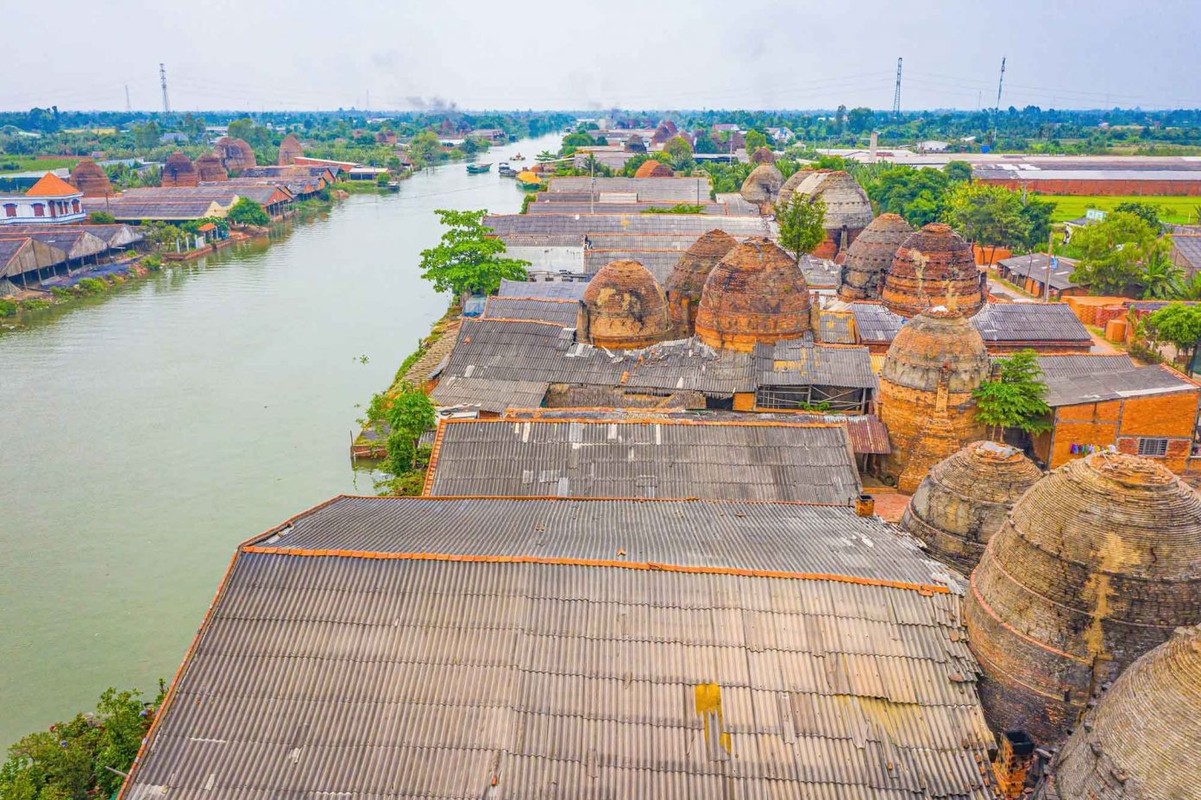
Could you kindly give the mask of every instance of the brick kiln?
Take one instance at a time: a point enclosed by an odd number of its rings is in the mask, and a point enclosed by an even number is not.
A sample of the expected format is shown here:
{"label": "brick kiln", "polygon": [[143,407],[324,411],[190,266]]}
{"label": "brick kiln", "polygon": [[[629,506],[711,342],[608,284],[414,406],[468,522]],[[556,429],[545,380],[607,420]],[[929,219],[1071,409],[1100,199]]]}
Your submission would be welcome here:
{"label": "brick kiln", "polygon": [[739,190],[743,199],[759,208],[761,213],[769,213],[776,202],[784,180],[782,173],[772,163],[763,163],[753,168]]}
{"label": "brick kiln", "polygon": [[649,271],[638,262],[630,259],[610,262],[593,276],[582,298],[577,323],[577,338],[600,347],[615,349],[638,349],[669,338],[671,329],[664,293]]}
{"label": "brick kiln", "polygon": [[[812,252],[815,257],[832,259],[847,249],[872,221],[873,213],[870,201],[863,189],[853,177],[844,171],[819,170],[808,174],[795,188],[794,193],[822,199],[826,207],[824,226],[827,238]],[[781,188],[781,203],[785,202]]]}
{"label": "brick kiln", "polygon": [[221,161],[222,165],[228,173],[234,174],[253,167],[257,166],[255,154],[250,145],[242,139],[227,137],[222,137],[214,144],[214,153]]}
{"label": "brick kiln", "polygon": [[665,290],[674,338],[686,338],[694,335],[696,318],[706,280],[716,265],[737,243],[733,237],[718,228],[705,233],[682,254],[665,283]]}
{"label": "brick kiln", "polygon": [[989,540],[1002,525],[1013,505],[1042,475],[1038,467],[1015,448],[989,441],[976,441],[935,465],[921,482],[906,508],[900,526],[925,543],[932,556],[968,575],[979,561]]}
{"label": "brick kiln", "polygon": [[176,151],[168,157],[162,169],[161,178],[161,187],[197,187],[199,179],[194,163],[182,152]]}
{"label": "brick kiln", "polygon": [[278,155],[277,164],[283,166],[292,165],[297,157],[303,156],[303,147],[295,134],[289,133],[281,142]]}
{"label": "brick kiln", "polygon": [[700,340],[714,348],[750,352],[757,343],[772,344],[779,340],[798,338],[811,330],[809,293],[804,277],[792,257],[767,238],[752,238],[733,247],[710,273],[704,287],[695,321],[695,333]]}
{"label": "brick kiln", "polygon": [[1137,659],[1099,700],[1057,755],[1049,774],[1035,792],[1035,800],[1073,800],[1086,797],[1095,800],[1152,800],[1201,797],[1201,766],[1196,752],[1201,730],[1201,627],[1178,628],[1170,640]]}
{"label": "brick kiln", "polygon": [[933,306],[941,306],[971,318],[982,308],[984,301],[980,272],[976,265],[971,245],[944,223],[930,223],[906,238],[896,253],[882,288],[881,297],[885,304],[896,313],[907,317],[915,315]]}
{"label": "brick kiln", "polygon": [[110,196],[114,193],[110,180],[102,167],[91,159],[83,159],[71,170],[69,182],[81,192],[85,198]]}
{"label": "brick kiln", "polygon": [[213,154],[209,153],[201,156],[195,161],[195,165],[200,182],[219,182],[228,180],[228,175],[219,158]]}
{"label": "brick kiln", "polygon": [[667,165],[657,160],[650,159],[642,163],[635,172],[635,178],[669,178],[674,177],[674,171]]}
{"label": "brick kiln", "polygon": [[879,299],[882,286],[899,248],[914,230],[900,215],[886,213],[875,218],[854,240],[849,247],[840,279],[838,297],[847,302]]}
{"label": "brick kiln", "polygon": [[1137,658],[1168,639],[1176,626],[1201,623],[1201,498],[1161,464],[1134,456],[1105,452],[1075,460],[1044,477],[1023,495],[1000,530],[993,537],[972,577],[964,612],[971,646],[984,672],[979,691],[991,726],[997,730],[1025,729],[1040,743],[1051,744],[1065,737],[1095,693],[1110,683]]}

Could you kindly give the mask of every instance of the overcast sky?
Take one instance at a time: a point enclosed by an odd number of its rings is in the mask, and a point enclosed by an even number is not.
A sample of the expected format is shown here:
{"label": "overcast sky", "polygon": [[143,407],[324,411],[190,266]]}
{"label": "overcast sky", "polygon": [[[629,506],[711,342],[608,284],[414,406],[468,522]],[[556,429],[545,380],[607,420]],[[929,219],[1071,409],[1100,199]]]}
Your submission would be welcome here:
{"label": "overcast sky", "polygon": [[897,57],[904,57],[903,108],[993,106],[1002,56],[1008,57],[1002,106],[1083,107],[1201,107],[1201,0],[940,0],[786,0],[640,0],[411,2],[407,0],[206,0],[200,4],[171,0],[0,0],[5,72],[0,82],[0,109],[55,105],[72,109],[124,109],[127,84],[134,109],[161,109],[157,64],[165,61],[172,110],[365,107],[395,111],[452,102],[461,108],[809,108],[864,105],[878,109],[891,108]]}

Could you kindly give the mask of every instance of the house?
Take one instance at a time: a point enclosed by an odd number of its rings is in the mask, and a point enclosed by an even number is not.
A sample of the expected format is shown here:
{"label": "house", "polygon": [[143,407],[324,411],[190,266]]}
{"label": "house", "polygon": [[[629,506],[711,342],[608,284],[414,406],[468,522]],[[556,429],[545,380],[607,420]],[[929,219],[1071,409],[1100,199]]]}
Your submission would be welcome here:
{"label": "house", "polygon": [[740,421],[657,418],[545,419],[514,420],[447,419],[438,426],[424,491],[425,496],[529,496],[680,498],[795,501],[852,506],[862,491],[846,424],[828,422],[766,420],[743,414]]}
{"label": "house", "polygon": [[122,800],[174,797],[435,797],[453,800],[495,797],[930,797],[988,800],[994,796],[987,763],[993,742],[975,687],[980,668],[968,648],[960,610],[964,580],[926,557],[913,540],[849,508],[766,502],[520,498],[338,497],[240,545],[124,784]]}
{"label": "house", "polygon": [[0,234],[0,283],[0,296],[15,290],[17,283],[26,288],[30,279],[37,281],[44,271],[52,271],[56,266],[66,263],[67,257],[63,251],[51,245],[28,236],[22,237],[4,238]]}
{"label": "house", "polygon": [[1069,296],[1082,296],[1088,294],[1087,287],[1073,281],[1071,277],[1077,266],[1077,260],[1059,256],[1050,256],[1044,253],[1033,253],[1025,255],[1008,257],[997,261],[998,276],[1020,287],[1026,292],[1039,298],[1056,299]]}
{"label": "house", "polygon": [[40,223],[61,223],[82,222],[86,216],[82,206],[83,195],[81,191],[53,173],[48,172],[22,195],[0,195],[0,225]]}
{"label": "house", "polygon": [[1038,358],[1047,388],[1046,402],[1052,409],[1052,430],[1034,438],[1034,453],[1052,470],[1072,459],[1112,446],[1120,452],[1161,460],[1178,475],[1190,468],[1198,447],[1197,423],[1201,385],[1164,365],[1138,366],[1126,355],[1057,355]]}

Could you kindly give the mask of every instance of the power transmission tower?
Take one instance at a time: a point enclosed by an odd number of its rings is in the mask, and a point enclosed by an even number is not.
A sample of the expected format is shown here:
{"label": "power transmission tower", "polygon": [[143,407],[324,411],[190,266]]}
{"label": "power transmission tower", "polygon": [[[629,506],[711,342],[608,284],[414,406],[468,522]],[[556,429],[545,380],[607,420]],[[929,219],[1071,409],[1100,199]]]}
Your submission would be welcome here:
{"label": "power transmission tower", "polygon": [[127,112],[132,112],[132,106],[130,96],[129,88],[127,84],[125,84],[124,89],[125,89],[126,107]]}
{"label": "power transmission tower", "polygon": [[160,62],[160,76],[162,95],[163,114],[170,114],[170,109],[168,95],[167,78],[164,64]]}
{"label": "power transmission tower", "polygon": [[1001,99],[1003,86],[1003,81],[1007,59],[1003,56],[1001,66],[996,103],[994,109],[993,142],[995,145],[997,136],[997,128],[999,117],[999,107]]}
{"label": "power transmission tower", "polygon": [[895,88],[893,106],[893,114],[894,118],[899,117],[900,111],[901,86],[902,76],[902,58],[898,56]]}

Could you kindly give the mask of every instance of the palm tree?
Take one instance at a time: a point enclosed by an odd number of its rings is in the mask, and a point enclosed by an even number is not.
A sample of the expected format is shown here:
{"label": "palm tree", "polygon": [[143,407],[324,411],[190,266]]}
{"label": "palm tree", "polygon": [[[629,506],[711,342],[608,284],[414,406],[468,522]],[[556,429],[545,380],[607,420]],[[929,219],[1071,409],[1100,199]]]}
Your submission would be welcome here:
{"label": "palm tree", "polygon": [[1183,281],[1180,288],[1179,299],[1188,300],[1201,300],[1201,273],[1195,273]]}
{"label": "palm tree", "polygon": [[1173,299],[1179,297],[1182,291],[1181,282],[1183,271],[1171,261],[1165,246],[1152,246],[1147,249],[1139,282],[1143,288],[1142,299]]}

